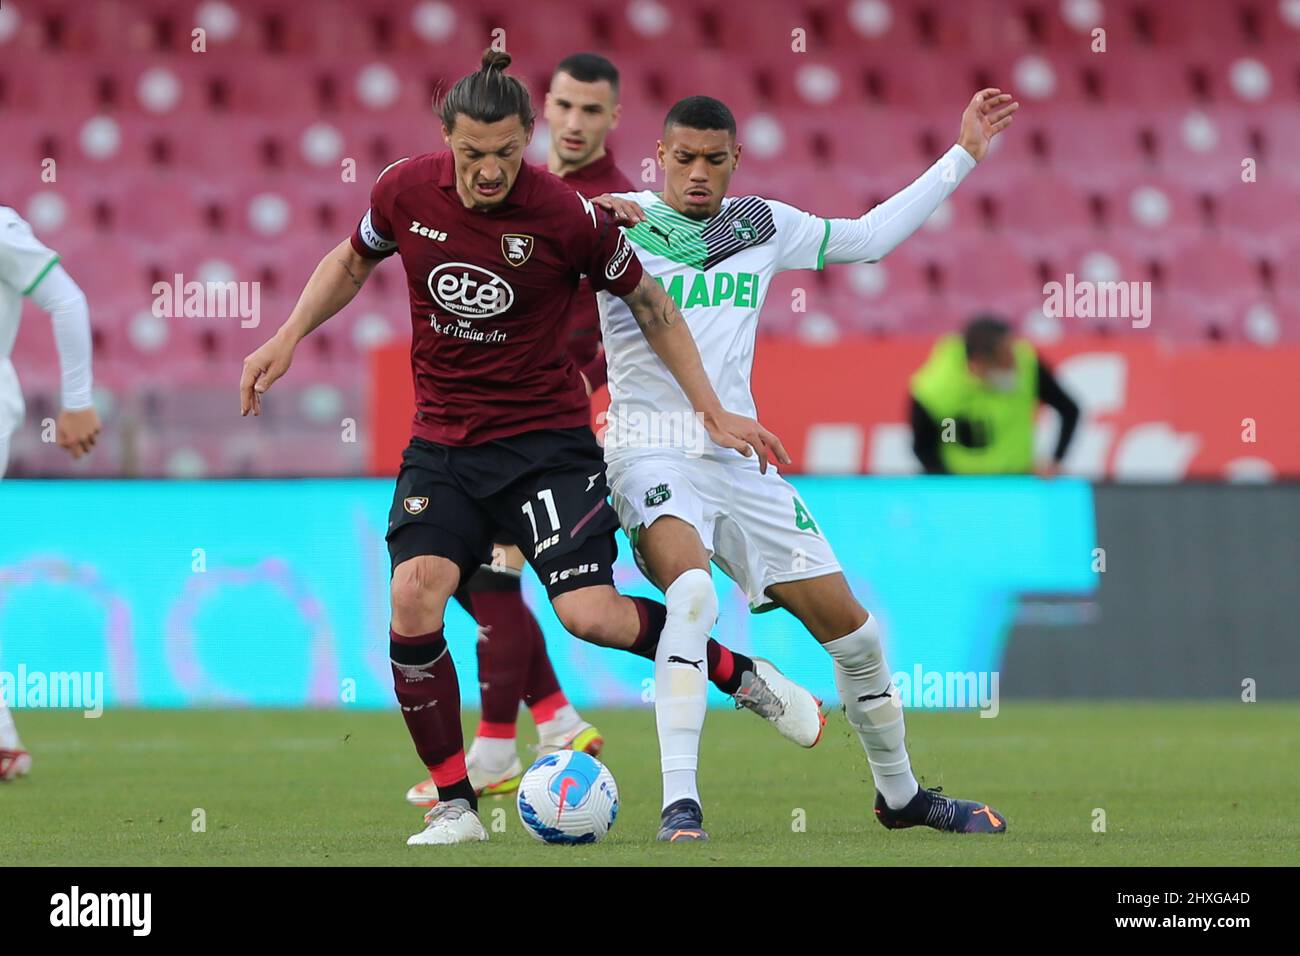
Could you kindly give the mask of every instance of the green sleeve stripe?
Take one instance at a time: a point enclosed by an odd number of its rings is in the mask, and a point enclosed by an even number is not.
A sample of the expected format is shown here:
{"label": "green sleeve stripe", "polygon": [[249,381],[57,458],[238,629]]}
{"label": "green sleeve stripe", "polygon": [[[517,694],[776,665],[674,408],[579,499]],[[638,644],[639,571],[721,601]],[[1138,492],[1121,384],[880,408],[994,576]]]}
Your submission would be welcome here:
{"label": "green sleeve stripe", "polygon": [[820,271],[824,268],[825,260],[825,253],[828,245],[831,227],[830,220],[824,220],[824,234],[822,242],[818,252],[816,269]]}
{"label": "green sleeve stripe", "polygon": [[60,256],[56,254],[50,260],[22,293],[23,296],[29,296],[39,285],[56,264],[60,261]]}

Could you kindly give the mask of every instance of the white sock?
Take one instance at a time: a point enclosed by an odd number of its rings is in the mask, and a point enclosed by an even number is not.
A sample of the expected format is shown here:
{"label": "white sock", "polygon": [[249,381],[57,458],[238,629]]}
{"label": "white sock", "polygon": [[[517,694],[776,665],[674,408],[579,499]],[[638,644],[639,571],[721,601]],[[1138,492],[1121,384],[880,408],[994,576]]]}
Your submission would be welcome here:
{"label": "white sock", "polygon": [[667,615],[655,654],[655,709],[664,785],[663,808],[685,797],[700,802],[697,784],[699,744],[706,712],[707,686],[707,644],[709,633],[717,618],[718,604],[710,573],[700,569],[691,569],[679,576],[665,591]]}
{"label": "white sock", "polygon": [[572,705],[566,704],[556,710],[551,720],[537,723],[538,740],[544,742],[561,739],[572,733],[582,722],[580,715]]}
{"label": "white sock", "polygon": [[474,761],[481,766],[491,770],[505,770],[517,755],[515,738],[475,737],[466,758],[473,757]]}
{"label": "white sock", "polygon": [[902,705],[884,657],[879,627],[875,618],[871,616],[862,627],[846,636],[823,645],[834,661],[835,680],[848,721],[855,729],[864,748],[876,787],[891,808],[898,809],[906,805],[920,789],[913,775],[904,742],[905,731]]}
{"label": "white sock", "polygon": [[21,743],[9,708],[4,704],[0,702],[0,748],[11,749],[21,749]]}

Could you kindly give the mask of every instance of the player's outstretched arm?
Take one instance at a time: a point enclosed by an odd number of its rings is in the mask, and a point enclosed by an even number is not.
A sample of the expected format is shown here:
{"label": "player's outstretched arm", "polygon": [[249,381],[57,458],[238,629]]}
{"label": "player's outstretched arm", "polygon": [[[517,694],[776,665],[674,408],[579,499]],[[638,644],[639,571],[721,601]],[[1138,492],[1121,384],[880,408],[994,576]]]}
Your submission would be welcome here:
{"label": "player's outstretched arm", "polygon": [[357,253],[349,240],[344,240],[323,258],[309,279],[289,317],[272,338],[245,358],[240,382],[241,416],[260,414],[260,397],[271,385],[289,369],[297,343],[347,305],[356,295],[379,260],[365,258]]}
{"label": "player's outstretched arm", "polygon": [[56,442],[76,459],[91,451],[101,430],[101,423],[92,401],[92,341],[87,300],[81,288],[60,265],[55,265],[31,293],[32,301],[50,315],[61,371],[61,410],[56,423]]}
{"label": "player's outstretched arm", "polygon": [[964,111],[957,143],[912,183],[858,218],[831,219],[824,223],[806,214],[797,223],[805,227],[802,232],[807,241],[797,244],[781,268],[808,268],[811,257],[812,242],[822,240],[816,259],[818,268],[827,263],[872,262],[880,260],[916,231],[986,155],[992,138],[1008,127],[1020,105],[1009,95],[995,88],[987,88],[976,93]]}
{"label": "player's outstretched arm", "polygon": [[723,408],[709,380],[693,337],[676,304],[649,274],[643,274],[639,284],[622,300],[627,304],[651,347],[679,384],[714,442],[736,450],[747,457],[756,453],[761,471],[765,472],[769,457],[774,455],[779,463],[788,464],[790,459],[779,438],[753,419],[732,413]]}

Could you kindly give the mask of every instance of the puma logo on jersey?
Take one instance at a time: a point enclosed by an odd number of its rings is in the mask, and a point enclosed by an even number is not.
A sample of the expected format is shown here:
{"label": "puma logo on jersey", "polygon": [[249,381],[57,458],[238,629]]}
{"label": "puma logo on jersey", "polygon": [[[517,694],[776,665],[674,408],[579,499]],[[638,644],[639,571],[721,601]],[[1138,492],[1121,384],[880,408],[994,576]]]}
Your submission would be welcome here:
{"label": "puma logo on jersey", "polygon": [[699,670],[704,659],[694,661],[675,655],[670,655],[667,660],[667,663],[672,664],[672,663],[685,664],[692,666]]}
{"label": "puma logo on jersey", "polygon": [[409,231],[418,235],[437,241],[445,241],[447,238],[447,233],[423,225],[417,221],[412,221]]}

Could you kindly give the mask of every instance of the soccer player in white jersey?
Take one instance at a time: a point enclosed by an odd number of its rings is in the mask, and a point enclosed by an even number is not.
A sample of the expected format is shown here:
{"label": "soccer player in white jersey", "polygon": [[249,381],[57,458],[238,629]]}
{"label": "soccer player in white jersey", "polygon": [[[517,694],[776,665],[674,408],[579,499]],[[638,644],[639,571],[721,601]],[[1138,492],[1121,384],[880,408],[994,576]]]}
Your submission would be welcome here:
{"label": "soccer player in white jersey", "polygon": [[[59,264],[59,256],[40,243],[29,225],[11,208],[0,205],[0,479],[4,476],[8,460],[10,436],[23,422],[25,408],[16,372],[10,358],[16,338],[24,298],[28,297],[51,316],[61,366],[62,410],[56,422],[57,442],[77,459],[92,449],[101,426],[91,401],[91,340],[86,299],[79,287]],[[30,771],[31,757],[22,745],[6,703],[0,699],[0,781],[11,780]]]}
{"label": "soccer player in white jersey", "polygon": [[[875,814],[888,829],[923,825],[952,832],[1004,833],[1007,819],[983,803],[955,799],[917,785],[905,746],[903,711],[883,654],[880,627],[855,598],[827,541],[793,487],[776,472],[714,446],[702,432],[689,430],[690,404],[665,369],[650,353],[629,310],[614,296],[599,296],[611,399],[606,436],[606,455],[613,502],[644,571],[666,594],[667,618],[655,656],[656,710],[664,785],[661,840],[707,840],[696,778],[699,742],[705,714],[706,677],[698,665],[719,607],[708,568],[710,559],[742,587],[754,609],[782,606],[802,622],[829,654],[846,716],[862,742],[876,787]],[[642,262],[680,308],[697,342],[711,383],[726,406],[752,418],[756,413],[750,386],[757,322],[770,281],[777,271],[879,260],[918,228],[986,154],[992,138],[1009,125],[1019,105],[998,89],[977,92],[962,115],[958,142],[912,184],[859,218],[825,219],[759,196],[726,197],[729,181],[741,157],[734,116],[721,101],[700,95],[681,100],[668,112],[657,156],[666,176],[663,194],[646,191],[602,197],[602,203],[635,225],[626,232]]]}

